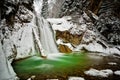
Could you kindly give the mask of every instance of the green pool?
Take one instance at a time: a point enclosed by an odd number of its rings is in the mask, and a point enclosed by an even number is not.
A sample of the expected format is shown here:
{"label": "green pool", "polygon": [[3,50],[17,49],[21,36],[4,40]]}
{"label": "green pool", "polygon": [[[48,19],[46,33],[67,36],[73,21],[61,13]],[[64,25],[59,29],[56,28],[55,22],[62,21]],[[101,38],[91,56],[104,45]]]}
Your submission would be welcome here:
{"label": "green pool", "polygon": [[[69,75],[73,75],[73,73],[76,74],[76,71],[80,72],[81,70],[81,72],[85,70],[87,68],[92,64],[93,64],[94,59],[93,61],[87,54],[83,53],[79,53],[65,54],[61,54],[57,53],[59,54],[53,54],[47,55],[49,56],[45,59],[38,56],[34,56],[23,60],[15,61],[13,64],[14,69],[18,75],[18,76],[22,77],[22,78],[27,76],[28,78],[31,75],[36,75],[43,76],[38,78],[46,77],[45,78],[49,77],[47,78],[52,78],[52,76],[56,76],[57,79],[58,75],[60,78],[60,76],[62,77],[66,75],[66,76]],[[40,80],[42,80],[41,78]]]}

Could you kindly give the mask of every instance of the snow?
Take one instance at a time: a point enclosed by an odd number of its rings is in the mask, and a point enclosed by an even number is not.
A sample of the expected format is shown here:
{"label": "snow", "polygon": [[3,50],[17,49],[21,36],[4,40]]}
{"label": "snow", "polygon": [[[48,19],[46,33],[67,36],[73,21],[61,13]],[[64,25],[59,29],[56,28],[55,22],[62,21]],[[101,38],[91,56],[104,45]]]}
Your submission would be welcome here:
{"label": "snow", "polygon": [[[71,35],[74,34],[80,35],[80,34],[84,33],[83,36],[81,43],[79,46],[75,46],[73,49],[73,45],[72,47],[71,43],[65,43],[61,40],[57,40],[57,44],[60,44],[68,46],[72,51],[79,51],[83,48],[84,48],[89,51],[93,52],[106,53],[107,55],[110,54],[120,54],[120,51],[115,47],[109,47],[109,45],[100,39],[97,35],[98,35],[100,34],[93,31],[94,30],[89,30],[88,27],[93,24],[91,23],[85,23],[85,22],[84,18],[88,20],[90,20],[86,13],[84,11],[84,15],[83,13],[82,17],[79,18],[79,20],[81,24],[77,24],[72,22],[72,18],[71,16],[67,16],[60,18],[49,18],[47,19],[51,24],[54,31],[58,30],[61,31],[69,31]],[[99,19],[98,18],[96,15],[92,14],[93,15],[95,19]],[[98,42],[98,41],[102,43],[106,46],[106,48],[102,45],[99,43]]]}
{"label": "snow", "polygon": [[116,65],[118,64],[114,62],[110,62],[107,64],[112,65]]}
{"label": "snow", "polygon": [[102,70],[98,70],[91,68],[90,70],[83,72],[87,75],[93,76],[104,77],[108,77],[108,76],[113,74],[113,71],[109,69]]}
{"label": "snow", "polygon": [[12,7],[7,7],[8,9],[6,12],[7,16],[12,10]]}
{"label": "snow", "polygon": [[89,11],[92,15],[94,19],[98,20],[99,18],[99,17],[90,11]]}
{"label": "snow", "polygon": [[111,48],[109,48],[109,54],[119,54],[120,56],[120,50],[116,49],[118,48],[113,47]]}
{"label": "snow", "polygon": [[114,72],[115,75],[119,75],[120,77],[120,70],[118,70]]}
{"label": "snow", "polygon": [[93,52],[97,52],[106,53],[106,52],[105,48],[101,47],[103,46],[99,44],[95,41],[92,41],[94,42],[87,44],[89,45],[83,44],[79,44],[81,45],[77,46],[75,50],[78,51],[82,49],[83,48],[84,48],[89,51]]}
{"label": "snow", "polygon": [[61,39],[59,39],[55,42],[59,45],[60,44],[68,46],[72,51],[74,49],[72,45],[70,44],[72,43],[63,43],[63,40]]}
{"label": "snow", "polygon": [[86,80],[84,78],[80,77],[69,77],[69,79],[67,80]]}
{"label": "snow", "polygon": [[45,79],[48,80],[60,80],[58,79]]}
{"label": "snow", "polygon": [[25,24],[27,25],[23,25],[25,26],[21,28],[16,32],[14,32],[14,33],[11,37],[11,39],[13,43],[14,44],[15,44],[17,49],[17,53],[20,53],[18,54],[17,54],[16,59],[21,58],[22,58],[36,54],[33,52],[35,52],[34,47],[33,37],[32,30],[32,26],[29,24]]}
{"label": "snow", "polygon": [[5,55],[4,53],[1,42],[0,43],[0,80],[17,80],[15,79],[16,77],[16,76],[15,72],[14,72],[12,67],[10,63],[6,57],[6,53]]}
{"label": "snow", "polygon": [[26,80],[32,80],[37,76],[33,75],[31,77]]}
{"label": "snow", "polygon": [[70,30],[71,35],[72,34],[76,34],[80,35],[81,34],[87,30],[87,25],[85,24],[80,25],[74,24]]}
{"label": "snow", "polygon": [[62,18],[49,18],[47,19],[52,25],[53,30],[65,31],[68,30],[73,27],[73,26],[74,25],[66,20],[70,18],[68,17],[64,17]]}

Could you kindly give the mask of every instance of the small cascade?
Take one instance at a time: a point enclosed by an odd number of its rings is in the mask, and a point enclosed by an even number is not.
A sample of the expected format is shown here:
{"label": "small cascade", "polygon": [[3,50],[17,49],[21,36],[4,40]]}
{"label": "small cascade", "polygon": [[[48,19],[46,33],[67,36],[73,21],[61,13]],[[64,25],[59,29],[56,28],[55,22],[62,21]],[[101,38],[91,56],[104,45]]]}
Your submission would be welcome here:
{"label": "small cascade", "polygon": [[40,6],[42,1],[43,0],[35,0],[34,5],[36,13],[36,17],[37,15],[36,20],[36,25],[38,26],[38,30],[40,38],[40,40],[42,47],[45,51],[45,53],[58,53],[59,52],[57,48],[57,45],[56,45],[54,36],[51,25],[46,21],[48,20],[46,20],[40,16],[41,14],[40,10],[41,11],[40,9],[43,9],[39,7],[41,7],[43,6]]}

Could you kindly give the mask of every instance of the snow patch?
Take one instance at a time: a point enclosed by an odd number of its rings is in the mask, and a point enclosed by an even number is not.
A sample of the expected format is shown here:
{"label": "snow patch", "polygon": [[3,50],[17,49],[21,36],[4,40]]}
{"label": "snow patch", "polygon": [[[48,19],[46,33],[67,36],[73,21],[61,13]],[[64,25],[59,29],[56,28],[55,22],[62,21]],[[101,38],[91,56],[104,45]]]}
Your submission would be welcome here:
{"label": "snow patch", "polygon": [[118,70],[114,72],[115,75],[119,75],[120,77],[120,70]]}
{"label": "snow patch", "polygon": [[49,80],[60,80],[58,79],[46,79]]}
{"label": "snow patch", "polygon": [[72,29],[73,23],[68,22],[67,19],[69,19],[69,17],[64,17],[62,18],[49,18],[47,19],[52,25],[53,30],[65,31],[70,29],[71,27]]}
{"label": "snow patch", "polygon": [[102,70],[98,70],[91,68],[90,70],[83,72],[87,75],[93,76],[104,77],[108,77],[108,76],[113,74],[113,71],[109,69]]}
{"label": "snow patch", "polygon": [[114,62],[110,62],[107,64],[112,65],[116,65],[118,64]]}
{"label": "snow patch", "polygon": [[59,39],[55,42],[59,45],[60,44],[68,46],[71,50],[74,50],[73,46],[69,43],[63,43],[63,40]]}
{"label": "snow patch", "polygon": [[69,77],[69,79],[67,80],[86,80],[84,78],[80,77]]}
{"label": "snow patch", "polygon": [[13,8],[11,7],[7,7],[8,9],[6,12],[7,16],[11,11],[12,13]]}

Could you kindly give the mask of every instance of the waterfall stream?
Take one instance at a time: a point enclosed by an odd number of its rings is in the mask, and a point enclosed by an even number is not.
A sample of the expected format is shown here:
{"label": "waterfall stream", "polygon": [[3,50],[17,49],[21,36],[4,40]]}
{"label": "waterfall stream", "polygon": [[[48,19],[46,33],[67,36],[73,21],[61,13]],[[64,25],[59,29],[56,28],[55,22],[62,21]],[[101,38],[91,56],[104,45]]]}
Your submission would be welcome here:
{"label": "waterfall stream", "polygon": [[34,5],[36,13],[36,17],[37,15],[36,19],[37,17],[36,22],[36,23],[38,27],[39,34],[40,38],[40,40],[42,47],[45,51],[45,53],[48,53],[46,54],[51,53],[58,53],[59,52],[57,48],[57,45],[56,45],[54,36],[51,25],[43,18],[40,16],[41,11],[42,7],[41,9],[42,5],[42,0],[35,0]]}

